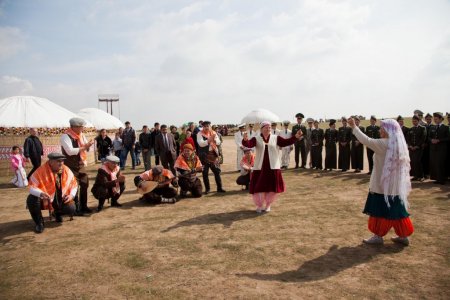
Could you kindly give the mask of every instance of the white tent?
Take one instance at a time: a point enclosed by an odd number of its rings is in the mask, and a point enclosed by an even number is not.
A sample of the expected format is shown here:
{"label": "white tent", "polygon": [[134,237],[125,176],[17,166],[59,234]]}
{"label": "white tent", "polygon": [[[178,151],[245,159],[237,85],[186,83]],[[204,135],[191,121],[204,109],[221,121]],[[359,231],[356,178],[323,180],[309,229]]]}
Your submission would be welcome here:
{"label": "white tent", "polygon": [[[47,99],[31,96],[15,96],[0,100],[0,127],[4,127],[8,128],[15,127],[57,128],[70,127],[69,120],[77,115]],[[92,125],[88,122],[87,127],[92,127]]]}
{"label": "white tent", "polygon": [[241,122],[249,124],[250,123],[254,124],[258,124],[264,121],[275,122],[280,122],[280,121],[279,117],[270,111],[265,109],[258,109],[252,111],[243,118]]}
{"label": "white tent", "polygon": [[117,129],[120,127],[125,127],[125,125],[117,118],[113,116],[102,110],[95,108],[84,108],[79,111],[78,114],[80,117],[92,123],[94,127],[98,130],[103,129]]}

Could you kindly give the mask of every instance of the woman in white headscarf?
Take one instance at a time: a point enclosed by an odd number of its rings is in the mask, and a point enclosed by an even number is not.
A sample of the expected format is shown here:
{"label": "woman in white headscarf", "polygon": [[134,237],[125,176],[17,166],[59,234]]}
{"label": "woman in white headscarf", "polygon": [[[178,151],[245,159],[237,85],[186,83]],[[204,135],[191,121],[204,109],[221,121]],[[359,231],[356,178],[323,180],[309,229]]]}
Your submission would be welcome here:
{"label": "woman in white headscarf", "polygon": [[393,226],[397,235],[390,240],[405,245],[409,245],[409,241],[408,237],[413,233],[414,229],[407,210],[409,206],[407,198],[411,190],[410,174],[410,160],[407,145],[403,134],[398,122],[392,119],[382,120],[381,122],[380,139],[372,139],[368,137],[355,125],[354,121],[351,117],[348,122],[358,140],[369,148],[374,151],[374,167],[371,175],[370,182],[369,192],[363,213],[369,215],[368,228],[375,235],[362,241],[369,244],[383,244],[383,238]]}
{"label": "woman in white headscarf", "polygon": [[300,129],[295,136],[285,139],[277,135],[271,134],[271,122],[265,121],[260,124],[261,132],[260,134],[250,139],[248,137],[248,133],[244,134],[242,144],[244,147],[251,148],[255,147],[256,151],[254,165],[249,187],[250,193],[257,208],[255,212],[260,213],[263,211],[268,212],[271,210],[271,205],[276,199],[277,194],[284,192],[285,187],[280,168],[281,166],[280,151],[280,147],[285,147],[293,144],[303,135]]}

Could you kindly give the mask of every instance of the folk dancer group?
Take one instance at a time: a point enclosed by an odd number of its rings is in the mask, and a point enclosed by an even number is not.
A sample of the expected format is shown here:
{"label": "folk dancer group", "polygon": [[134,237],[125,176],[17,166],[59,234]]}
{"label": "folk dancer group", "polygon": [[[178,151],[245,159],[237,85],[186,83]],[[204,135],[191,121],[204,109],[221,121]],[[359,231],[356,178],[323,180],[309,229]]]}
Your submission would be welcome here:
{"label": "folk dancer group", "polygon": [[[326,150],[325,169],[336,169],[336,144],[339,145],[339,168],[346,172],[350,163],[357,173],[363,169],[363,145],[367,147],[371,178],[369,192],[364,211],[369,217],[369,230],[375,235],[363,241],[372,244],[382,243],[384,237],[392,226],[398,235],[391,240],[405,245],[409,244],[408,238],[414,231],[408,212],[408,195],[411,189],[411,180],[423,180],[426,175],[423,156],[427,145],[429,149],[429,166],[430,178],[441,184],[447,179],[445,160],[448,155],[449,128],[443,124],[443,113],[433,113],[435,124],[431,124],[431,115],[426,115],[427,124],[422,121],[423,114],[418,110],[413,117],[413,128],[405,128],[401,118],[383,120],[380,127],[376,126],[376,118],[372,116],[370,126],[362,129],[357,118],[342,119],[343,126],[337,130],[335,120],[330,120],[329,127],[324,133],[317,121],[308,122],[308,129],[302,124],[303,114],[297,114],[297,123],[290,132],[288,121],[283,122],[284,130],[278,130],[275,123],[261,122],[260,133],[246,131],[242,124],[238,133],[242,139],[236,139],[238,150],[243,152],[238,164],[241,174],[236,182],[250,191],[258,213],[269,212],[278,194],[285,190],[281,169],[289,166],[289,154],[294,144],[296,167],[306,168],[307,142],[311,157],[311,168],[322,169],[322,149],[324,140]],[[207,120],[195,135],[194,144],[187,142],[180,146],[180,154],[176,156],[177,145],[173,139],[173,134],[168,135],[167,127],[163,125],[155,141],[163,166],[156,165],[135,178],[134,182],[144,199],[151,203],[177,202],[177,187],[181,188],[180,196],[186,197],[189,192],[194,197],[202,197],[202,184],[195,174],[202,172],[206,195],[210,190],[208,175],[210,168],[215,176],[217,192],[224,192],[220,175],[220,137],[211,127]],[[88,141],[83,134],[84,119],[73,118],[66,133],[61,136],[61,153],[50,153],[46,163],[36,168],[29,179],[30,193],[27,199],[27,206],[36,225],[35,232],[42,232],[44,228],[41,210],[48,210],[57,222],[62,222],[62,215],[67,214],[71,216],[91,212],[87,205],[87,191],[89,183],[85,168],[87,154],[94,142]],[[123,156],[107,155],[98,171],[91,192],[98,201],[97,211],[101,211],[107,199],[111,199],[111,206],[121,206],[118,200],[125,189],[125,178],[121,173]],[[23,161],[13,152],[15,164],[23,168]],[[185,140],[190,137],[187,130]],[[300,154],[302,159],[301,166],[299,159]]]}

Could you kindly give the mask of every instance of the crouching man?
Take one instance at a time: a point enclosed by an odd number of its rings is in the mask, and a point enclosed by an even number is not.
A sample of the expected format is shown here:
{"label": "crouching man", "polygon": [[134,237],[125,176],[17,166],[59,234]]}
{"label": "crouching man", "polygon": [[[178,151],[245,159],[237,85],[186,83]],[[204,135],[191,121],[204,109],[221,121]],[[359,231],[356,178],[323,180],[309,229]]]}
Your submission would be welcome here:
{"label": "crouching man", "polygon": [[111,207],[119,207],[123,206],[118,202],[118,200],[125,189],[125,177],[121,174],[119,166],[120,160],[117,156],[111,155],[107,156],[105,161],[99,169],[93,186],[91,191],[94,196],[99,202],[97,209],[98,213],[102,210],[106,199],[111,199]]}
{"label": "crouching man", "polygon": [[139,193],[143,194],[143,200],[152,204],[167,203],[176,203],[177,190],[169,185],[177,186],[177,182],[175,177],[171,171],[162,167],[164,166],[158,165],[134,178],[134,182],[137,188]]}
{"label": "crouching man", "polygon": [[174,166],[177,172],[179,179],[179,185],[181,189],[180,196],[185,197],[189,191],[193,197],[197,198],[202,196],[202,184],[200,180],[196,175],[197,172],[202,172],[202,165],[199,158],[195,153],[191,144],[186,144],[183,146],[182,153],[178,157],[176,161]]}
{"label": "crouching man", "polygon": [[78,187],[77,181],[73,173],[68,167],[64,165],[65,156],[60,153],[50,153],[48,156],[48,161],[37,169],[32,175],[29,182],[30,194],[27,199],[27,206],[32,218],[35,223],[35,233],[42,233],[44,230],[44,222],[41,210],[48,210],[52,216],[53,214],[57,222],[63,222],[62,215],[67,214],[72,218],[75,212],[75,207],[74,198],[77,193]]}

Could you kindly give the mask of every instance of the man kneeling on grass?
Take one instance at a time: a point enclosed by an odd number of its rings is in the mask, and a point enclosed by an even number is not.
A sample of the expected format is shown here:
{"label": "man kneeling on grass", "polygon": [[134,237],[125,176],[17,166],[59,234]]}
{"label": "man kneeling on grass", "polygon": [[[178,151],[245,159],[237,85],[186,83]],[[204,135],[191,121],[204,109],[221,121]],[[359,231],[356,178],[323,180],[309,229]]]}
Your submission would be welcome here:
{"label": "man kneeling on grass", "polygon": [[196,175],[197,172],[202,172],[203,169],[199,157],[195,154],[193,146],[190,144],[186,144],[183,146],[182,153],[178,157],[176,161],[174,166],[177,172],[179,179],[179,184],[181,189],[180,196],[182,197],[186,197],[187,193],[190,192],[194,198],[198,198],[202,196],[202,184],[200,180]]}
{"label": "man kneeling on grass", "polygon": [[77,193],[78,185],[75,177],[71,170],[64,164],[65,156],[60,153],[50,153],[48,156],[48,161],[37,169],[32,175],[29,182],[30,194],[27,199],[27,207],[36,226],[34,231],[41,234],[44,230],[44,222],[41,210],[48,210],[50,215],[54,215],[57,222],[63,222],[62,215],[67,214],[72,217],[75,212],[75,207],[74,198]]}
{"label": "man kneeling on grass", "polygon": [[99,200],[97,211],[100,212],[103,208],[106,199],[111,199],[111,206],[115,207],[119,207],[123,206],[118,202],[118,200],[125,189],[125,177],[121,174],[119,165],[120,161],[119,157],[112,155],[107,156],[105,161],[99,169],[96,177],[95,182],[91,190],[95,198]]}
{"label": "man kneeling on grass", "polygon": [[160,165],[158,165],[134,178],[134,182],[137,188],[139,193],[143,195],[142,199],[152,204],[167,203],[176,203],[177,190],[170,186],[170,184],[178,188],[178,184],[176,178],[170,170],[164,168]]}

